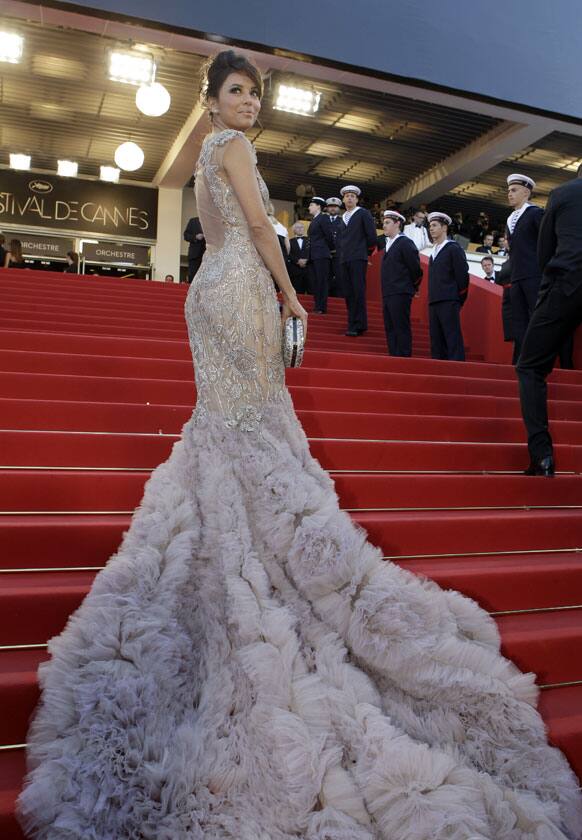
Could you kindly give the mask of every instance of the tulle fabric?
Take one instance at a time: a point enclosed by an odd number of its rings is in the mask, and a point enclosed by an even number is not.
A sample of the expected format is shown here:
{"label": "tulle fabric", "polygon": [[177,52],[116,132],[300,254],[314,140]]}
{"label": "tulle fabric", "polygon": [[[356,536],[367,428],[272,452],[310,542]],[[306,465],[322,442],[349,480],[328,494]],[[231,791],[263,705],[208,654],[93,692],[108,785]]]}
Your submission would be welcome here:
{"label": "tulle fabric", "polygon": [[388,563],[339,507],[331,480],[312,457],[289,399],[266,407],[258,433],[226,427],[220,415],[188,422],[168,461],[154,471],[121,546],[61,636],[50,642],[52,660],[41,667],[43,701],[30,734],[30,777],[20,801],[20,817],[30,836],[44,840],[292,840],[571,840],[580,836],[582,813],[576,780],[560,752],[548,746],[542,721],[533,707],[537,695],[531,675],[523,675],[501,655],[494,621],[474,603]]}

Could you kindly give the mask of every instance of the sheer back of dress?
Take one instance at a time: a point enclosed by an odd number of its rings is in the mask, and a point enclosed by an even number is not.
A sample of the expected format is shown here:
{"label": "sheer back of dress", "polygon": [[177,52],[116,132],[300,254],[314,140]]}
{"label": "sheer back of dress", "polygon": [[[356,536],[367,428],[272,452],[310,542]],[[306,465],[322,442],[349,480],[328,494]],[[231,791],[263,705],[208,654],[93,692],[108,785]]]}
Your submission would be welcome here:
{"label": "sheer back of dress", "polygon": [[[227,144],[236,138],[247,140],[239,131],[227,130],[210,136],[204,140],[196,170],[196,190],[197,209],[207,245],[202,265],[194,279],[186,302],[186,317],[194,360],[198,397],[196,417],[198,423],[210,412],[221,414],[227,425],[250,431],[258,429],[265,404],[284,398],[284,369],[282,360],[280,316],[272,279],[253,243],[246,219],[223,166],[223,157]],[[258,183],[264,203],[268,201],[268,189],[257,170]]]}

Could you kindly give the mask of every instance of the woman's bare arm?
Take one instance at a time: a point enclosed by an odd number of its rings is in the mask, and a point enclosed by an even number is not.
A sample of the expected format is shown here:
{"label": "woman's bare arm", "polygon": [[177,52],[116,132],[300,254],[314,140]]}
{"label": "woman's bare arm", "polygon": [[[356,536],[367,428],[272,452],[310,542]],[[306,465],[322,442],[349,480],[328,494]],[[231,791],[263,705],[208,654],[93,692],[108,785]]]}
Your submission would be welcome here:
{"label": "woman's bare arm", "polygon": [[285,309],[289,309],[289,314],[295,314],[303,320],[305,329],[307,314],[297,299],[295,291],[290,281],[277,236],[265,210],[257,179],[254,161],[247,143],[243,138],[237,137],[230,142],[225,151],[222,164],[245,216],[255,245],[266,266],[284,296]]}

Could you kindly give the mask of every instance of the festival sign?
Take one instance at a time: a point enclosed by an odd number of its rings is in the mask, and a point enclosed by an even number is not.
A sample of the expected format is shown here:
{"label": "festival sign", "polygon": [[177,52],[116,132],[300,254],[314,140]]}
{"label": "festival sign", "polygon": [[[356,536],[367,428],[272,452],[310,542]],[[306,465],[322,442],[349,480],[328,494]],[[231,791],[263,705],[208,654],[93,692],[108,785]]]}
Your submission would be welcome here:
{"label": "festival sign", "polygon": [[129,237],[156,240],[158,194],[156,189],[152,188],[79,179],[72,179],[8,170],[0,170],[0,225],[19,225],[29,228],[39,227],[72,231],[89,234],[95,238],[105,235],[122,238]]}

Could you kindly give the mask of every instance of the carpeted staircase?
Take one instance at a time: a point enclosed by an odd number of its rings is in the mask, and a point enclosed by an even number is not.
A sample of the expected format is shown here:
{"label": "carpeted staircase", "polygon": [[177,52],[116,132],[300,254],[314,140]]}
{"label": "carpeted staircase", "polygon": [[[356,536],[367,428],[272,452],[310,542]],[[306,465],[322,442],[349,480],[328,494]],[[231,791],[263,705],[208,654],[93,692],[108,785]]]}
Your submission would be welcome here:
{"label": "carpeted staircase", "polygon": [[[536,671],[541,689],[541,708],[554,743],[563,748],[578,774],[582,775],[582,519],[582,372],[556,371],[549,387],[559,475],[553,480],[521,476],[527,460],[513,368],[476,361],[461,363],[429,360],[425,313],[416,313],[413,359],[388,358],[378,303],[370,303],[370,329],[364,337],[346,338],[344,302],[332,299],[328,316],[311,316],[305,365],[287,376],[293,399],[315,455],[334,477],[342,505],[389,557],[407,568],[474,597],[497,618],[505,651],[522,669]],[[24,744],[29,716],[37,700],[36,667],[47,656],[46,641],[59,631],[90,587],[93,577],[117,547],[151,469],[166,458],[195,401],[193,375],[182,312],[186,288],[156,283],[76,277],[29,271],[0,271],[0,709],[0,837],[4,840],[22,838],[12,812],[24,769]]]}

